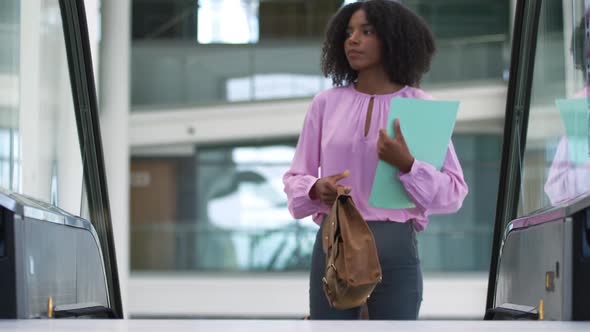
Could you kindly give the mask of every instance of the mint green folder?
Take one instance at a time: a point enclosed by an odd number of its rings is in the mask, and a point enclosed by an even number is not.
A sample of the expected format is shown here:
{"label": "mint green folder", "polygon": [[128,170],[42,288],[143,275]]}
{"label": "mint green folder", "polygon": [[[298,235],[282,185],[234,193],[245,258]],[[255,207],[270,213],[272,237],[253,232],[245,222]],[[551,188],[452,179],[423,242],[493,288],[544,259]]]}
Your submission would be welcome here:
{"label": "mint green folder", "polygon": [[[459,105],[459,101],[441,101],[406,98],[392,98],[387,124],[387,132],[390,137],[395,137],[393,127],[394,119],[399,118],[401,131],[411,153],[415,159],[428,163],[440,170],[444,162],[449,144],[456,120]],[[383,161],[379,160],[377,167],[369,200],[369,205],[380,208],[398,209],[416,207],[410,199],[398,176],[399,169]]]}
{"label": "mint green folder", "polygon": [[576,165],[582,164],[589,161],[589,146],[590,142],[589,133],[589,105],[588,98],[584,98],[568,99],[562,99],[556,100],[556,105],[559,110],[565,129],[566,134],[569,160]]}

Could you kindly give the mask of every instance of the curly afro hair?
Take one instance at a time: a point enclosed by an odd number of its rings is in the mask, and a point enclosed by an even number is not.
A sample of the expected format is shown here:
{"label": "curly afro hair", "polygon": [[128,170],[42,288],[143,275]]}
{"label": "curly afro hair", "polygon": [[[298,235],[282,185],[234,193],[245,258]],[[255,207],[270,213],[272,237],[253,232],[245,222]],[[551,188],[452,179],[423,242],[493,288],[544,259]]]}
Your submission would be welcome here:
{"label": "curly afro hair", "polygon": [[347,38],[346,32],[351,16],[358,10],[364,10],[368,21],[375,29],[382,46],[382,54],[383,64],[391,81],[400,85],[419,86],[423,74],[429,71],[432,58],[436,49],[433,35],[425,21],[403,5],[391,0],[369,0],[362,2],[355,2],[341,8],[331,19],[327,26],[326,37],[323,45],[321,64],[323,74],[327,77],[331,77],[334,85],[339,86],[354,83],[358,77],[358,73],[350,67],[344,51],[344,44]]}

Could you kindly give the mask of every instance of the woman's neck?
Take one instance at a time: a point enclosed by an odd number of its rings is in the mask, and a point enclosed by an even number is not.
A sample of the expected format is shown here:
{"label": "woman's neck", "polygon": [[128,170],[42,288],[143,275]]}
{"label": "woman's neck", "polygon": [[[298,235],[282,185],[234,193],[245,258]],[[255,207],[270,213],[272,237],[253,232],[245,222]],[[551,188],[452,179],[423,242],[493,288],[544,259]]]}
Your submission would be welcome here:
{"label": "woman's neck", "polygon": [[396,92],[404,87],[396,82],[391,82],[387,74],[383,69],[379,68],[380,69],[375,69],[362,71],[358,73],[357,81],[355,84],[355,89],[360,92],[368,94],[387,94]]}

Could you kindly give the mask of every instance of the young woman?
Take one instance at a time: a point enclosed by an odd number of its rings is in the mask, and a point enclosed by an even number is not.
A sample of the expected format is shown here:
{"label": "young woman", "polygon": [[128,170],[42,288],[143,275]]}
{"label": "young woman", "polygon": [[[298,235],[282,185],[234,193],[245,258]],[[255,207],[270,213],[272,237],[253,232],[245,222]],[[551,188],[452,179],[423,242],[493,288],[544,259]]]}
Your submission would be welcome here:
{"label": "young woman", "polygon": [[[399,97],[431,99],[429,95],[418,88],[422,75],[428,71],[435,47],[431,32],[423,20],[401,4],[385,0],[371,0],[349,4],[341,8],[329,23],[322,56],[322,69],[325,75],[332,78],[335,87],[319,94],[314,98],[306,116],[291,168],[283,177],[290,212],[296,219],[311,215],[321,225],[337,195],[337,186],[344,186],[374,233],[384,280],[376,288],[367,303],[370,319],[417,319],[422,297],[422,277],[414,232],[423,230],[427,224],[427,215],[434,213],[452,213],[459,209],[468,191],[453,145],[449,144],[444,164],[440,172],[431,165],[414,158],[408,148],[399,127],[399,121],[395,122],[396,138],[389,137],[385,131],[391,99]],[[399,178],[417,207],[408,209],[382,209],[369,206],[368,201],[377,164],[380,159],[397,167],[401,173],[391,175]],[[325,256],[322,250],[320,229],[314,245],[310,278],[310,319],[359,319],[360,308],[338,310],[330,307],[322,290],[322,281],[325,265]],[[426,132],[423,139],[429,140]]]}

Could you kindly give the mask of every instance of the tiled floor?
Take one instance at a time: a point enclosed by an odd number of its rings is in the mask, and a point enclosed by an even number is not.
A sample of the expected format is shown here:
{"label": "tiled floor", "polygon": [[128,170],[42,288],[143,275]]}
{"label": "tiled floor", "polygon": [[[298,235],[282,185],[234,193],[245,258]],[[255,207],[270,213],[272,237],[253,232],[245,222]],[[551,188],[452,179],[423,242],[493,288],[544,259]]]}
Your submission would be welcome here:
{"label": "tiled floor", "polygon": [[75,331],[94,332],[102,331],[125,332],[146,332],[155,331],[170,332],[174,331],[199,332],[207,331],[222,332],[354,332],[364,331],[391,332],[410,331],[414,332],[433,331],[447,331],[451,332],[464,331],[503,332],[519,331],[550,332],[559,331],[586,332],[590,331],[590,322],[555,322],[489,321],[416,321],[410,322],[400,321],[298,321],[278,320],[274,321],[266,320],[72,320],[45,320],[0,320],[0,331],[15,331],[26,332],[39,331],[66,332]]}

